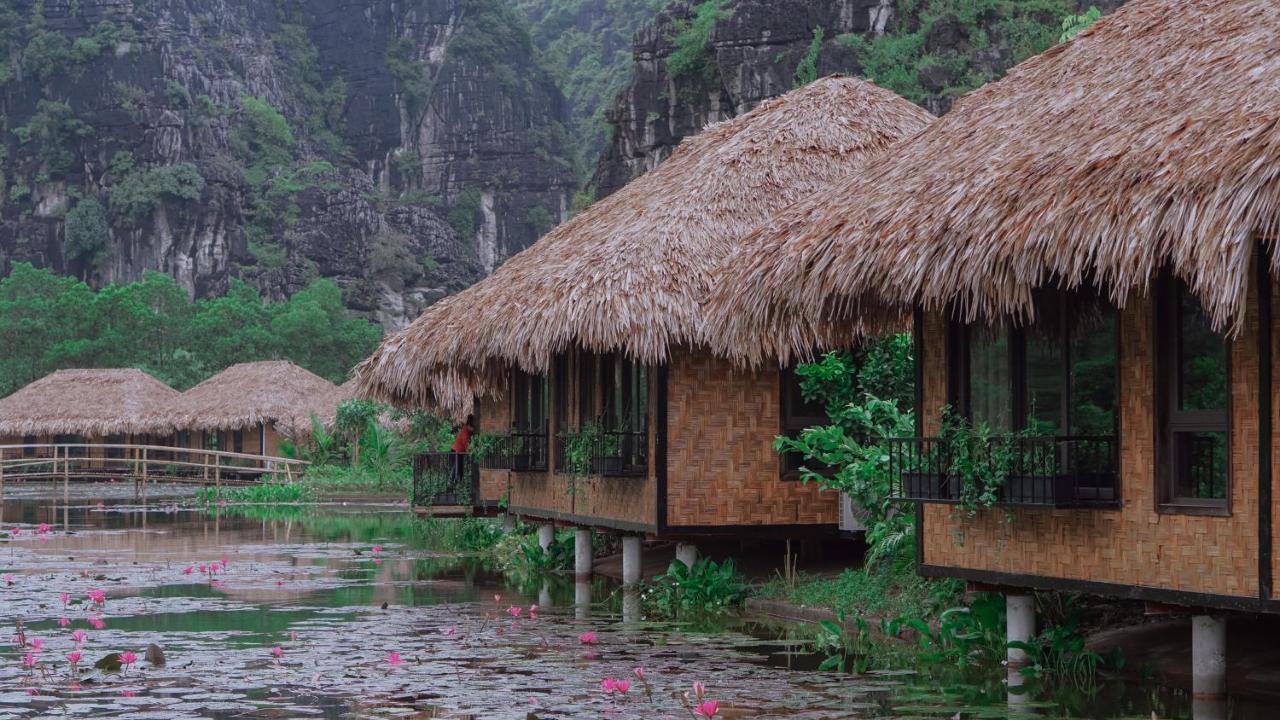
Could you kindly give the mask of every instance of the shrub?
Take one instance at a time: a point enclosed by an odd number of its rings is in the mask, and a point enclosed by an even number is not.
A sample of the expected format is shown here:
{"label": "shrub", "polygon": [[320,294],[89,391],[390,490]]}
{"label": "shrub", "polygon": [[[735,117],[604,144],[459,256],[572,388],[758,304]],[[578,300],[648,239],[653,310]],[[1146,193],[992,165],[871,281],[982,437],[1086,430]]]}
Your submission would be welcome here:
{"label": "shrub", "polygon": [[65,235],[64,252],[67,257],[92,265],[97,263],[109,242],[109,228],[105,209],[94,197],[81,199],[65,216]]}
{"label": "shrub", "polygon": [[700,76],[707,81],[714,78],[717,72],[710,42],[710,37],[716,22],[728,16],[729,12],[723,9],[727,0],[705,0],[693,7],[693,19],[677,21],[674,26],[675,31],[669,38],[673,45],[673,50],[666,60],[665,65],[668,74],[674,79],[689,76]]}
{"label": "shrub", "polygon": [[165,198],[193,201],[200,198],[205,186],[205,180],[193,164],[184,162],[145,170],[135,169],[124,176],[112,191],[110,204],[113,215],[130,224],[136,225],[150,215]]}
{"label": "shrub", "polygon": [[728,613],[737,610],[747,597],[747,586],[730,558],[719,564],[706,558],[699,558],[691,568],[678,560],[673,561],[665,574],[659,576],[646,586],[641,596],[647,611],[659,617],[671,619],[699,619]]}

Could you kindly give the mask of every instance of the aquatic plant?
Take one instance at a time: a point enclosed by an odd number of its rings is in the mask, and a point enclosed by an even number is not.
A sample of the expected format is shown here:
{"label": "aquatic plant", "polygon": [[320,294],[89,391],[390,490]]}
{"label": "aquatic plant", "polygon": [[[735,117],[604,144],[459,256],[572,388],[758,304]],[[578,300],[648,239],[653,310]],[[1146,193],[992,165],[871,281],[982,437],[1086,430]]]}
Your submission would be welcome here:
{"label": "aquatic plant", "polygon": [[59,596],[60,603],[65,607],[69,604],[71,598],[70,594],[66,592],[62,592]]}
{"label": "aquatic plant", "polygon": [[77,672],[78,666],[82,656],[79,651],[73,650],[74,651],[68,652],[66,656],[70,666],[70,669],[73,674]]}
{"label": "aquatic plant", "polygon": [[394,651],[388,653],[387,659],[387,663],[393,667],[402,664],[403,661],[401,653]]}
{"label": "aquatic plant", "polygon": [[101,606],[105,604],[105,591],[98,589],[92,589],[87,594],[87,599],[97,606]]}
{"label": "aquatic plant", "polygon": [[719,564],[707,558],[699,558],[691,568],[678,560],[671,562],[666,573],[653,579],[640,594],[648,612],[656,616],[673,619],[700,618],[725,614],[737,610],[746,598],[747,587],[731,558]]}
{"label": "aquatic plant", "polygon": [[270,651],[273,657],[279,662],[284,654],[283,648],[279,646],[275,646]]}
{"label": "aquatic plant", "polygon": [[697,704],[694,709],[694,713],[698,716],[709,719],[713,718],[719,713],[719,702],[712,700],[708,700]]}
{"label": "aquatic plant", "polygon": [[587,631],[579,635],[579,643],[586,645],[593,645],[598,643],[598,635],[593,631]]}

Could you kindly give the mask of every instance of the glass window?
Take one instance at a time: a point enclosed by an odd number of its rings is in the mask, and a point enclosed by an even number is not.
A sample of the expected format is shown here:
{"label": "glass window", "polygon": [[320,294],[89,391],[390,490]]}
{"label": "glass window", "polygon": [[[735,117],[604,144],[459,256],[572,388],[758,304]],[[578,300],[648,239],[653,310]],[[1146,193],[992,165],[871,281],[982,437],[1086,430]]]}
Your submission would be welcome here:
{"label": "glass window", "polygon": [[968,380],[970,418],[976,424],[985,424],[991,427],[1008,430],[1012,427],[1011,373],[1010,368],[1009,333],[1005,328],[974,327],[970,332],[970,340],[968,350],[969,375]]}
{"label": "glass window", "polygon": [[1157,361],[1160,365],[1161,393],[1162,498],[1165,504],[1226,509],[1229,495],[1229,425],[1228,344],[1224,336],[1215,332],[1199,301],[1181,281],[1166,278],[1162,283],[1158,306],[1159,328]]}
{"label": "glass window", "polygon": [[[801,387],[801,379],[793,366],[781,371],[780,377],[781,391],[781,430],[783,435],[794,438],[808,428],[828,425],[830,420],[823,402],[816,398],[806,399]],[[816,472],[825,472],[830,469],[813,461],[806,463],[802,455],[797,453],[783,453],[781,471],[783,480],[799,480],[801,466],[807,466]]]}

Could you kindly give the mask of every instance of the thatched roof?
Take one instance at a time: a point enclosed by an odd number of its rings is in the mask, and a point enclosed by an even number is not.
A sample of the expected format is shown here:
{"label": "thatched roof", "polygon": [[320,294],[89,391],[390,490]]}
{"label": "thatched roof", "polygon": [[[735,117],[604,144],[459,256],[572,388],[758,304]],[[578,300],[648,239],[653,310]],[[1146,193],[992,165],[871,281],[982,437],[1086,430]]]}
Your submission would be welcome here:
{"label": "thatched roof", "polygon": [[703,343],[703,300],[715,280],[712,271],[747,232],[778,210],[849,173],[856,162],[927,125],[932,116],[895,94],[858,79],[830,77],[764,103],[740,117],[720,123],[687,140],[662,164],[558,227],[472,288],[435,304],[405,330],[387,338],[377,352],[355,371],[362,393],[388,401],[442,407],[464,415],[474,394],[503,367],[512,364],[533,372],[546,372],[554,356],[575,345],[595,352],[620,351],[643,362],[663,363],[671,347]]}
{"label": "thatched roof", "polygon": [[79,435],[86,438],[120,434],[166,433],[170,430],[166,417],[168,406],[179,394],[175,390],[139,369],[72,369],[53,372],[0,400],[0,436],[18,437],[27,436]]}
{"label": "thatched roof", "polygon": [[171,421],[175,428],[182,430],[226,430],[254,426],[262,422],[272,422],[279,431],[292,438],[310,432],[312,414],[328,425],[332,420],[338,404],[346,397],[338,386],[288,361],[262,361],[234,365],[188,390],[171,404]]}
{"label": "thatched roof", "polygon": [[1055,284],[1069,288],[1090,280],[1107,288],[1118,303],[1165,267],[1172,267],[1198,293],[1218,327],[1233,330],[1241,318],[1251,252],[1258,234],[1274,237],[1280,215],[1280,5],[1270,0],[1134,0],[1073,39],[1017,66],[1002,80],[971,93],[926,131],[898,145],[866,172],[795,208],[751,239],[724,265],[721,286],[710,304],[713,346],[749,361],[810,349],[863,320],[874,324],[917,303],[934,310],[954,303],[970,320],[1005,315],[1027,317],[1031,287]]}

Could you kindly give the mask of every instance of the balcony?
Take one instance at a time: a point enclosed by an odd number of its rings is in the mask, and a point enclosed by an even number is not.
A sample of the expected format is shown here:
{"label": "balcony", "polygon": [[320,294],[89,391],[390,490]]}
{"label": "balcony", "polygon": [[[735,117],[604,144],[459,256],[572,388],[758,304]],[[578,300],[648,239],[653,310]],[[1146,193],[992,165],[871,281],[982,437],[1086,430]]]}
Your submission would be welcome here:
{"label": "balcony", "polygon": [[941,438],[898,438],[889,440],[891,496],[900,500],[957,504],[965,496],[982,492],[990,477],[999,482],[995,489],[997,503],[1010,506],[1034,506],[1066,508],[1116,506],[1119,500],[1117,439],[1113,436],[1005,436],[990,439],[979,446],[972,441],[963,446]]}
{"label": "balcony", "polygon": [[646,430],[634,431],[620,431],[607,430],[561,435],[556,444],[556,473],[570,473],[598,475],[606,477],[645,477],[648,473],[648,434]]}
{"label": "balcony", "polygon": [[546,431],[521,431],[512,432],[497,439],[496,446],[486,453],[481,461],[481,466],[486,469],[510,470],[520,472],[545,472],[548,468],[548,437]]}
{"label": "balcony", "polygon": [[442,452],[418,454],[413,459],[413,490],[412,503],[414,507],[439,507],[470,508],[477,504],[479,497],[479,477],[478,466],[470,455],[463,453]]}

